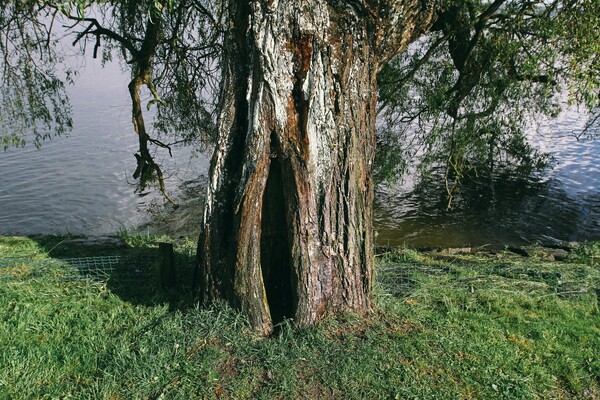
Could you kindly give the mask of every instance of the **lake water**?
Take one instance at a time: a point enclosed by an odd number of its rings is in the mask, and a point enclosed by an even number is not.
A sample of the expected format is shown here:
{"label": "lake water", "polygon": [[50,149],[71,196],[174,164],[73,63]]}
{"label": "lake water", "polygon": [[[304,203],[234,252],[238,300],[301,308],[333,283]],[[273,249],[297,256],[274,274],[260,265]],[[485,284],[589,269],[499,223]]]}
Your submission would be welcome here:
{"label": "lake water", "polygon": [[[5,152],[0,152],[0,234],[18,234],[27,235],[41,233],[104,234],[134,227],[148,221],[147,208],[160,200],[155,192],[136,193],[136,186],[132,175],[136,166],[134,154],[137,150],[137,137],[133,130],[131,120],[131,107],[127,89],[128,77],[121,73],[119,67],[113,64],[103,68],[96,62],[89,61],[75,85],[69,89],[73,108],[74,128],[68,136],[58,137],[44,143],[39,151],[30,143],[24,148],[12,148]],[[179,158],[171,159],[166,151],[156,154],[156,160],[165,165],[170,190],[174,190],[187,179],[204,173],[208,164],[205,156],[189,161],[189,150],[181,149],[174,154]]]}
{"label": "lake water", "polygon": [[447,246],[451,247],[472,246],[539,243],[550,244],[560,241],[600,240],[600,165],[597,160],[600,155],[600,139],[576,138],[575,134],[582,131],[587,118],[572,109],[565,112],[556,120],[541,124],[540,129],[530,134],[532,142],[540,151],[551,154],[554,160],[546,171],[536,179],[520,180],[512,176],[498,177],[492,186],[466,183],[455,199],[456,203],[452,210],[446,211],[445,187],[439,184],[416,190],[409,184],[403,184],[396,187],[380,187],[376,197],[378,206],[375,212],[375,223],[380,244],[400,245],[407,243],[417,247],[438,246]]}
{"label": "lake water", "polygon": [[[176,195],[181,207],[175,211],[154,191],[139,193],[131,176],[135,168],[136,136],[132,129],[126,76],[113,64],[103,68],[90,61],[70,92],[74,115],[74,129],[70,135],[45,142],[39,151],[32,145],[0,153],[0,234],[110,234],[122,229],[138,228],[142,230],[167,232],[173,235],[196,235],[198,230],[208,159],[204,154],[190,158],[190,149],[175,149],[173,160],[161,149],[154,157],[165,166],[169,191]],[[378,245],[449,246],[472,246],[514,244],[558,240],[600,240],[600,140],[576,140],[571,133],[585,121],[575,111],[563,114],[558,122],[549,124],[533,139],[539,149],[554,154],[555,162],[540,181],[516,181],[509,178],[498,180],[492,190],[466,186],[453,209],[446,212],[443,190],[437,186],[416,192],[410,183],[378,188],[376,196],[375,225]]]}

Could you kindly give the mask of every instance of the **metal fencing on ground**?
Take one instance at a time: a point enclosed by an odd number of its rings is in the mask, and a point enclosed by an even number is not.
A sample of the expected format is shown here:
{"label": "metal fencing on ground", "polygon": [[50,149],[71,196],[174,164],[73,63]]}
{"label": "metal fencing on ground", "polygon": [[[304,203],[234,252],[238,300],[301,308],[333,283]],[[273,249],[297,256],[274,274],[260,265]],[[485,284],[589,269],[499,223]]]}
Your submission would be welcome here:
{"label": "metal fencing on ground", "polygon": [[[105,285],[110,290],[122,296],[139,298],[151,296],[166,288],[161,267],[162,260],[158,252],[148,252],[143,254],[127,254],[74,258],[1,257],[0,258],[0,284],[11,281],[52,280],[59,282],[99,283]],[[172,273],[180,278],[180,287],[188,285],[189,278],[192,274],[194,259],[193,255],[177,253],[173,255],[174,260]],[[174,286],[173,282],[168,282]]]}
{"label": "metal fencing on ground", "polygon": [[454,288],[473,293],[480,291],[494,291],[535,296],[545,296],[554,295],[563,298],[575,299],[600,298],[600,266],[593,266],[582,264],[564,264],[537,262],[453,262],[438,261],[428,262],[402,261],[394,260],[390,261],[382,260],[377,270],[377,281],[384,292],[399,297],[408,297],[417,290],[434,290],[438,288]]}
{"label": "metal fencing on ground", "polygon": [[[600,267],[582,264],[531,262],[507,262],[500,260],[496,262],[462,262],[433,260],[419,261],[383,257],[377,261],[376,281],[380,291],[396,297],[409,297],[416,291],[455,288],[474,293],[480,291],[497,291],[538,296],[553,295],[570,299],[594,299],[600,302]],[[45,258],[41,259],[22,257],[0,258],[0,282],[7,281],[39,279],[57,279],[61,281],[88,281],[104,283],[112,290],[129,293],[154,291],[164,287],[164,276],[161,272],[161,258],[158,251],[141,254],[129,254],[76,258],[52,259]],[[174,253],[174,265],[180,286],[190,286],[193,274],[194,255]]]}
{"label": "metal fencing on ground", "polygon": [[149,256],[138,256],[134,259],[116,255],[104,256],[78,258],[50,259],[39,259],[24,257],[0,258],[0,279],[5,280],[15,279],[26,280],[40,278],[55,278],[68,281],[87,279],[104,282],[111,280],[116,273],[120,279],[132,280],[142,277],[153,275],[157,257]]}

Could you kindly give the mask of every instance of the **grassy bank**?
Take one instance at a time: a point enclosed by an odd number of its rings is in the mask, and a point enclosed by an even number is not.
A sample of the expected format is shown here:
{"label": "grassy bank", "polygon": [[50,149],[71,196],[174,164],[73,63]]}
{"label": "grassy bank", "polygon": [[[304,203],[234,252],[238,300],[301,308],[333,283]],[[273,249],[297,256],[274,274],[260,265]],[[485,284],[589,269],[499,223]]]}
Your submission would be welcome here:
{"label": "grassy bank", "polygon": [[[152,289],[143,297],[130,298],[100,281],[72,280],[33,274],[32,264],[55,257],[109,255],[118,252],[144,253],[155,238],[127,235],[125,244],[88,245],[59,238],[0,238],[0,260],[27,255],[19,270],[23,277],[0,278],[0,399],[43,398],[109,399],[156,398],[305,398],[492,399],[600,398],[600,315],[594,293],[577,297],[532,294],[504,290],[506,283],[496,279],[483,290],[475,290],[472,285],[437,284],[420,285],[394,297],[382,282],[376,296],[376,311],[364,318],[349,315],[336,320],[328,320],[313,328],[297,329],[285,324],[273,338],[263,339],[250,333],[244,317],[220,304],[206,310],[195,306],[192,298]],[[596,271],[597,245],[593,244],[570,254],[566,261],[552,262],[500,253],[491,255],[467,254],[438,257],[408,251],[388,255],[378,263],[381,269],[394,265],[423,265],[444,270],[467,265],[494,265],[528,272],[533,265],[556,271]],[[186,253],[194,243],[183,240],[175,249]]]}

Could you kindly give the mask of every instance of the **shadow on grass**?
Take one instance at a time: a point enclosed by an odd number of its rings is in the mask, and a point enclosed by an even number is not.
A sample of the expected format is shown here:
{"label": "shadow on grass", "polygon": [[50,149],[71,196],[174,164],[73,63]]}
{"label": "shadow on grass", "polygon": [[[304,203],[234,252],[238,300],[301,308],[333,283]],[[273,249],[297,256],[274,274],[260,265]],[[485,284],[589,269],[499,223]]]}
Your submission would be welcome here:
{"label": "shadow on grass", "polygon": [[47,236],[31,237],[48,258],[40,259],[38,263],[47,262],[61,269],[62,278],[68,280],[91,280],[105,285],[108,290],[123,300],[135,305],[153,306],[167,303],[171,309],[183,310],[193,306],[197,301],[192,290],[192,285],[195,256],[189,243],[175,244],[175,283],[168,287],[160,280],[160,261],[157,243],[149,238],[147,242],[132,246],[119,237],[106,237],[90,238]]}

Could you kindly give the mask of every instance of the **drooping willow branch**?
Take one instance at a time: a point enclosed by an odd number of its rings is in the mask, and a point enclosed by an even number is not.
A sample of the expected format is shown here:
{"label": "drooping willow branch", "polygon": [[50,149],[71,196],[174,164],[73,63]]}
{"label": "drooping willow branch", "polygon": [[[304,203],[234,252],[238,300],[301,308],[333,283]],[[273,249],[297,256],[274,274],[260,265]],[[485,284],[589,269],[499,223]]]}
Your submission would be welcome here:
{"label": "drooping willow branch", "polygon": [[98,50],[101,44],[101,37],[105,37],[118,43],[124,49],[129,52],[131,59],[128,63],[132,65],[133,77],[129,85],[129,91],[132,102],[132,120],[134,129],[138,136],[139,148],[139,153],[135,155],[137,167],[133,175],[135,179],[139,178],[142,184],[150,177],[149,173],[154,173],[157,179],[159,188],[165,199],[175,206],[177,205],[167,192],[162,169],[152,156],[148,148],[148,142],[167,149],[172,158],[172,151],[170,147],[155,139],[151,139],[147,132],[141,105],[140,90],[142,86],[146,86],[155,99],[151,102],[161,102],[160,96],[152,80],[153,72],[153,61],[161,32],[161,13],[157,10],[153,10],[151,18],[148,19],[143,39],[138,49],[133,42],[116,32],[102,26],[96,18],[87,17],[81,18],[65,13],[66,18],[76,21],[76,25],[82,22],[90,24],[76,36],[72,44],[75,45],[88,36],[95,35],[95,45],[92,57],[96,58]]}

